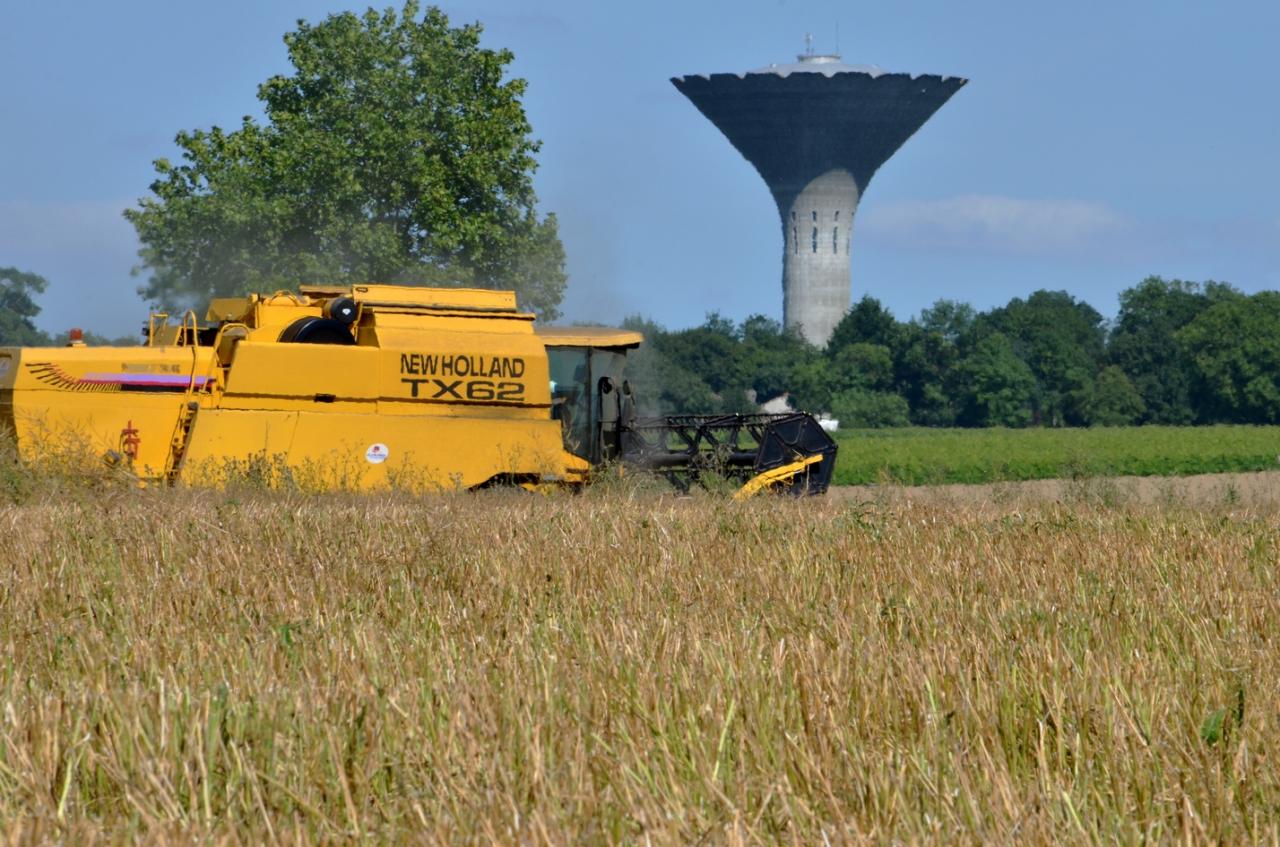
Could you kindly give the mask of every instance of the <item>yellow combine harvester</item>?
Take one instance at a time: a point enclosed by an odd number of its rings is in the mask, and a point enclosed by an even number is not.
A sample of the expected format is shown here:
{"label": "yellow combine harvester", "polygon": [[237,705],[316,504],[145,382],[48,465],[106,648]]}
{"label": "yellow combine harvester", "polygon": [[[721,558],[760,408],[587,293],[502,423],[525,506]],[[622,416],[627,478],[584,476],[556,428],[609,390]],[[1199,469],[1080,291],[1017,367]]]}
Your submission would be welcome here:
{"label": "yellow combine harvester", "polygon": [[626,353],[644,340],[639,333],[614,329],[534,327],[534,315],[518,311],[513,292],[370,285],[301,288],[299,292],[213,300],[203,324],[189,312],[179,325],[153,314],[144,347],[90,347],[75,340],[66,348],[0,348],[0,422],[14,429],[21,458],[31,462],[76,443],[146,480],[218,485],[238,468],[265,467],[317,488],[373,489],[390,485],[418,490],[468,489],[496,483],[579,485],[602,463],[652,468],[685,488],[709,470],[739,480],[743,496],[771,486],[816,494],[826,489],[834,466],[835,444],[809,415],[683,416],[638,420],[624,370]]}

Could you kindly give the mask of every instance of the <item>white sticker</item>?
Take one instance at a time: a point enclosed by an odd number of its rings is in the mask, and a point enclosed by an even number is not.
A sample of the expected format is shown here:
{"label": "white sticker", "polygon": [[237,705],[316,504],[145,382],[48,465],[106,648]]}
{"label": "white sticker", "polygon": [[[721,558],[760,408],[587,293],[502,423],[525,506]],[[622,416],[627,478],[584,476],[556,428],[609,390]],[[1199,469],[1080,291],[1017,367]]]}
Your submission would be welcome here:
{"label": "white sticker", "polygon": [[0,378],[7,374],[10,368],[10,360],[7,356],[0,359]]}
{"label": "white sticker", "polygon": [[365,457],[368,462],[372,464],[381,464],[388,458],[389,452],[387,445],[380,443],[374,443],[368,447],[365,453]]}

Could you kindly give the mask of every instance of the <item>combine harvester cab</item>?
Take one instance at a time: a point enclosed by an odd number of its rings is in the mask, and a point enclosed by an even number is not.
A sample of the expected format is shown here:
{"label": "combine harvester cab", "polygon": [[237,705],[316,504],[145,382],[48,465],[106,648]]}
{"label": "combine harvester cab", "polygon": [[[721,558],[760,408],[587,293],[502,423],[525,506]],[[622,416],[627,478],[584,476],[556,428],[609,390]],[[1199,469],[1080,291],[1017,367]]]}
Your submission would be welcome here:
{"label": "combine harvester cab", "polygon": [[[415,490],[458,490],[498,483],[578,485],[588,480],[592,467],[608,461],[657,468],[674,477],[686,426],[670,418],[665,439],[654,421],[636,421],[623,370],[627,351],[642,343],[640,334],[621,330],[534,329],[534,315],[518,311],[512,291],[358,285],[214,300],[202,325],[190,312],[178,326],[153,315],[143,347],[0,348],[0,422],[14,429],[21,458],[34,462],[63,451],[86,451],[129,469],[141,479],[217,485],[245,472],[277,482],[287,478],[309,489],[367,490],[391,486]],[[803,490],[825,490],[834,458],[834,444],[811,442],[804,422],[744,423],[760,444],[728,449],[716,434],[724,428],[708,419],[693,444],[685,444],[682,479],[696,478],[700,468],[735,468],[750,490],[806,479]],[[768,457],[754,474],[745,473],[747,452]]]}

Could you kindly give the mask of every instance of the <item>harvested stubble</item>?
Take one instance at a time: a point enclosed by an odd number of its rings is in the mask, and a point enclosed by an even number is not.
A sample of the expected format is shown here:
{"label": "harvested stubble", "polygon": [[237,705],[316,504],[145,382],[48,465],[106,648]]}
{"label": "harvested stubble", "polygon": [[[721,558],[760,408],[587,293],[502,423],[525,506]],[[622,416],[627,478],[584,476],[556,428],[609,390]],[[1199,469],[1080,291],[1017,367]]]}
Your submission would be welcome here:
{"label": "harvested stubble", "polygon": [[1252,841],[1275,838],[1280,817],[1276,669],[1280,664],[1277,513],[1227,505],[1199,513],[1176,506],[858,506],[833,500],[734,502],[610,491],[552,498],[504,493],[426,498],[107,490],[95,496],[0,507],[4,554],[0,631],[7,657],[0,671],[0,836],[18,840],[328,841],[354,835],[381,841],[608,843],[931,841]]}

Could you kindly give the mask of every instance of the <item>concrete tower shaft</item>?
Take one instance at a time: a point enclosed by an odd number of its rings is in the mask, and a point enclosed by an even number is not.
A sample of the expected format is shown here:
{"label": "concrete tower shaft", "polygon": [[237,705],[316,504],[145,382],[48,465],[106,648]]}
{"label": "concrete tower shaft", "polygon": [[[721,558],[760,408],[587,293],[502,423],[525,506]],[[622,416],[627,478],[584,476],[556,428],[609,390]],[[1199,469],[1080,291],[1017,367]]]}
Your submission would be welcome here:
{"label": "concrete tower shaft", "polygon": [[825,345],[835,327],[849,307],[851,290],[850,273],[850,251],[853,220],[860,194],[856,181],[846,169],[832,169],[812,180],[794,197],[787,211],[783,212],[785,249],[783,260],[783,305],[784,325],[799,328],[805,337],[819,346]]}
{"label": "concrete tower shaft", "polygon": [[784,325],[798,328],[811,343],[824,346],[851,303],[850,252],[853,220],[858,204],[874,173],[968,80],[930,75],[889,74],[876,67],[843,65],[838,57],[806,55],[793,65],[774,65],[742,75],[722,74],[673,78],[672,83],[718,128],[763,177],[778,205],[785,245],[783,267]]}

